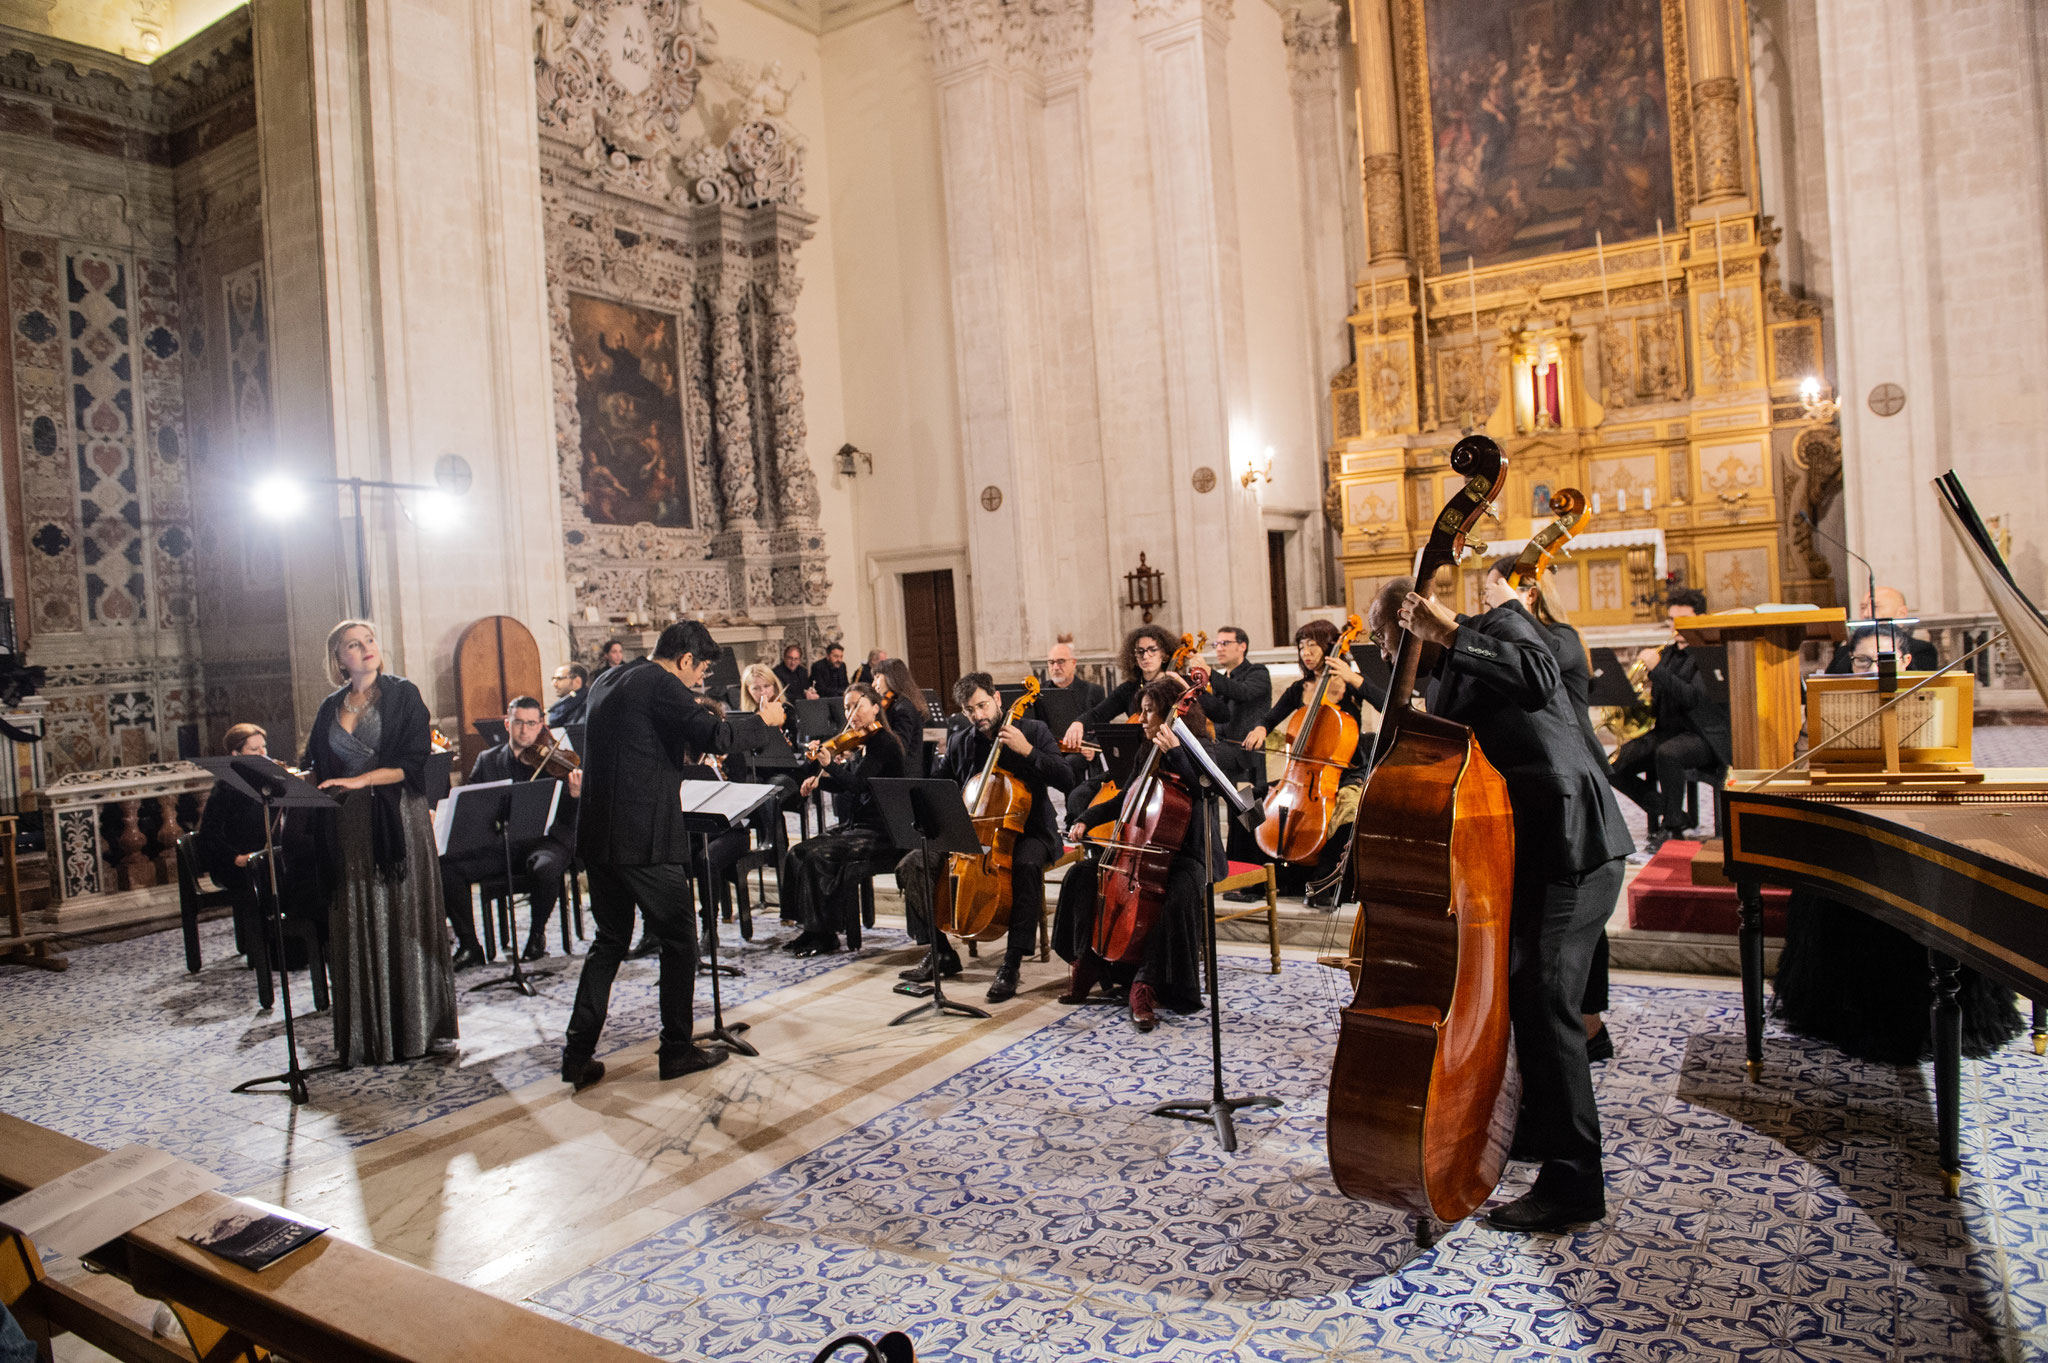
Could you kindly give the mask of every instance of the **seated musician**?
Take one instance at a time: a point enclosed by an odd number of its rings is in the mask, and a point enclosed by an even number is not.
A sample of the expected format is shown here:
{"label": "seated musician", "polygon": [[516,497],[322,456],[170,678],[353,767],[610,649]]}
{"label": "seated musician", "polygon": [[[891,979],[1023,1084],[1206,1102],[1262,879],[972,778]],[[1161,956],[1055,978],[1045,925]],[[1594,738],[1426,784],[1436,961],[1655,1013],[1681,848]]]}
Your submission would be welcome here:
{"label": "seated musician", "polygon": [[[229,894],[238,935],[261,930],[257,925],[257,890],[248,868],[251,857],[262,852],[265,846],[264,808],[225,781],[216,781],[204,806],[194,840],[194,849],[200,869]],[[223,751],[227,756],[267,756],[267,733],[254,723],[237,723],[224,734]]]}
{"label": "seated musician", "polygon": [[[1511,598],[1519,599],[1543,631],[1559,664],[1561,685],[1570,698],[1572,713],[1578,719],[1589,755],[1600,768],[1607,767],[1607,755],[1593,725],[1587,703],[1591,685],[1590,659],[1577,630],[1560,618],[1561,612],[1539,580],[1531,578],[1517,590],[1508,586],[1508,577],[1516,565],[1516,555],[1496,559],[1483,579],[1484,598],[1490,610]],[[1609,1005],[1609,948],[1604,932],[1598,940],[1581,1009],[1590,1059],[1597,1062],[1613,1059],[1614,1047],[1602,1017]]]}
{"label": "seated musician", "polygon": [[1263,799],[1268,782],[1266,760],[1258,745],[1244,745],[1245,736],[1260,724],[1272,705],[1270,673],[1265,665],[1248,661],[1249,636],[1242,627],[1228,625],[1217,628],[1214,639],[1216,665],[1209,675],[1209,684],[1199,703],[1215,729],[1219,744],[1215,757],[1220,770],[1234,781],[1251,783],[1256,798]]}
{"label": "seated musician", "polygon": [[783,650],[781,663],[772,669],[772,674],[783,691],[785,699],[817,699],[816,694],[812,688],[810,678],[810,669],[804,665],[802,647],[790,642]]}
{"label": "seated musician", "polygon": [[[1053,949],[1072,966],[1069,988],[1058,1002],[1071,1005],[1083,1003],[1098,983],[1107,989],[1128,988],[1127,1005],[1133,1024],[1143,1033],[1157,1026],[1156,1009],[1162,1006],[1181,1013],[1198,1012],[1202,1005],[1199,960],[1207,884],[1222,872],[1222,846],[1217,840],[1217,865],[1204,866],[1204,839],[1198,818],[1192,819],[1182,844],[1172,850],[1161,913],[1144,942],[1142,958],[1137,964],[1107,962],[1094,948],[1101,866],[1093,856],[1071,867],[1061,886],[1052,935]],[[1193,796],[1201,771],[1167,721],[1188,684],[1176,674],[1166,673],[1147,683],[1139,693],[1140,719],[1161,755],[1157,771]],[[1212,732],[1198,706],[1186,718],[1186,726],[1199,737]]]}
{"label": "seated musician", "polygon": [[[1695,771],[1717,776],[1731,761],[1732,748],[1727,707],[1711,698],[1689,653],[1685,635],[1674,628],[1674,639],[1660,648],[1644,648],[1638,655],[1638,665],[1647,669],[1653,725],[1651,731],[1621,746],[1612,761],[1610,778],[1615,789],[1643,808],[1649,819],[1649,851],[1654,853],[1664,842],[1689,830],[1684,809],[1686,789]],[[1668,595],[1667,615],[1673,621],[1705,611],[1705,596],[1696,590],[1674,589]]]}
{"label": "seated musician", "polygon": [[866,864],[892,849],[881,811],[869,784],[871,780],[901,778],[907,769],[904,747],[883,718],[883,701],[873,686],[855,682],[846,690],[847,734],[865,735],[844,751],[832,751],[827,744],[815,742],[799,790],[806,797],[819,787],[848,795],[841,823],[790,848],[783,880],[784,905],[792,910],[803,931],[784,948],[806,958],[840,951],[839,926],[854,912],[859,878]]}
{"label": "seated musician", "polygon": [[[531,923],[521,959],[535,961],[546,954],[546,927],[560,897],[563,875],[573,857],[582,772],[572,772],[557,803],[555,818],[543,837],[512,848],[513,869],[530,880]],[[477,937],[472,888],[477,883],[502,882],[506,870],[502,850],[495,846],[489,851],[441,859],[440,870],[445,910],[459,946],[452,964],[458,970],[480,965],[487,959]],[[479,755],[468,776],[467,785],[533,778],[536,770],[520,759],[538,744],[546,732],[539,700],[518,695],[508,702],[505,717],[506,740]]]}
{"label": "seated musician", "polygon": [[[1094,707],[1070,724],[1062,738],[1062,748],[1076,752],[1090,726],[1125,722],[1136,713],[1140,690],[1161,675],[1179,645],[1179,638],[1160,625],[1140,625],[1126,636],[1119,657],[1121,683]],[[1070,833],[1080,823],[1103,785],[1101,777],[1079,781],[1065,799],[1065,821]]]}
{"label": "seated musician", "polygon": [[1045,691],[1071,691],[1090,708],[1101,703],[1107,694],[1100,684],[1079,676],[1071,634],[1061,633],[1047,654]]}
{"label": "seated musician", "polygon": [[1521,602],[1510,597],[1478,616],[1459,615],[1413,592],[1410,579],[1397,577],[1381,587],[1367,623],[1391,663],[1403,629],[1443,649],[1436,668],[1433,713],[1467,726],[1508,787],[1514,822],[1515,870],[1511,917],[1509,1006],[1523,1094],[1513,1156],[1542,1161],[1531,1191],[1489,1213],[1490,1224],[1505,1230],[1542,1231],[1605,1217],[1601,1138],[1581,1011],[1591,960],[1621,891],[1626,857],[1633,846],[1605,776],[1587,751],[1547,638]]}
{"label": "seated musician", "polygon": [[827,646],[824,657],[811,664],[809,676],[809,689],[818,700],[842,697],[849,683],[845,661],[845,651],[842,643],[835,641]]}
{"label": "seated musician", "polygon": [[[972,726],[953,730],[935,775],[964,786],[977,775],[995,743],[1003,748],[996,767],[1020,780],[1031,797],[1030,816],[1012,846],[1012,909],[1005,955],[986,994],[990,1002],[1003,1002],[1015,996],[1023,960],[1032,947],[1043,898],[1044,869],[1058,854],[1059,839],[1048,791],[1070,789],[1076,777],[1048,728],[1031,717],[1010,725],[992,675],[976,671],[959,679],[953,687],[953,701]],[[904,895],[907,927],[914,942],[929,943],[934,931],[934,887],[939,877],[948,874],[949,856],[912,851],[895,868]],[[961,972],[960,959],[941,932],[936,957],[940,974],[949,978]],[[900,975],[913,983],[930,983],[930,963],[924,962]]]}
{"label": "seated musician", "polygon": [[[1331,676],[1328,697],[1360,723],[1361,739],[1350,766],[1341,775],[1331,833],[1307,874],[1310,907],[1335,907],[1334,874],[1348,844],[1371,745],[1366,736],[1363,709],[1363,678],[1343,657],[1329,657]],[[1308,702],[1325,659],[1338,642],[1339,630],[1327,620],[1311,619],[1297,628],[1294,639],[1302,676],[1292,683],[1241,739],[1242,749],[1262,754],[1271,734],[1284,735],[1288,720]],[[1283,893],[1300,892],[1299,872],[1289,868],[1281,874]],[[1263,891],[1248,891],[1225,897],[1245,902],[1263,898]]]}
{"label": "seated musician", "polygon": [[559,666],[553,675],[551,683],[557,700],[547,713],[547,724],[551,729],[582,723],[587,699],[588,670],[581,664],[571,662]]}
{"label": "seated musician", "polygon": [[[1940,666],[1937,651],[1931,641],[1916,637],[1910,626],[1882,626],[1899,657],[1898,671],[1932,671]],[[1878,586],[1873,594],[1867,591],[1858,603],[1857,617],[1866,620],[1894,620],[1909,616],[1907,600],[1896,587]],[[1826,673],[1839,675],[1867,670],[1855,666],[1858,642],[1866,632],[1876,632],[1877,626],[1863,626],[1852,638],[1837,646],[1826,668]],[[1880,644],[1874,642],[1863,650],[1871,659],[1867,672],[1876,672],[1875,657]]]}

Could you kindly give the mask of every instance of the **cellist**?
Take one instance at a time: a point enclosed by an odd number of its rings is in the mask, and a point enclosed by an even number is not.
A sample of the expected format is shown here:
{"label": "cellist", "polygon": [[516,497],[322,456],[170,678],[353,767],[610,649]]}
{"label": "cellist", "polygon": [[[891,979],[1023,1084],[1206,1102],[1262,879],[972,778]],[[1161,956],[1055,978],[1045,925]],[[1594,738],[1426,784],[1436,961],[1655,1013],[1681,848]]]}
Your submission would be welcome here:
{"label": "cellist", "polygon": [[1621,890],[1625,859],[1634,848],[1605,777],[1589,755],[1547,637],[1519,600],[1508,594],[1480,616],[1462,615],[1414,592],[1406,577],[1385,582],[1370,607],[1369,630],[1392,663],[1400,630],[1441,648],[1430,706],[1437,716],[1466,725],[1507,786],[1513,813],[1515,860],[1510,927],[1509,1006],[1522,1085],[1522,1109],[1511,1157],[1541,1161],[1540,1173],[1529,1193],[1488,1213],[1489,1223],[1503,1230],[1548,1231],[1605,1217],[1599,1121],[1579,1008],[1593,954]]}
{"label": "cellist", "polygon": [[[1331,674],[1327,701],[1348,711],[1364,733],[1363,677],[1344,657],[1331,654],[1340,636],[1337,627],[1324,619],[1304,621],[1293,636],[1302,676],[1291,684],[1241,741],[1245,750],[1262,751],[1270,732],[1283,732],[1290,717],[1307,703],[1326,660]],[[1308,907],[1333,908],[1335,904],[1334,871],[1350,842],[1351,829],[1371,743],[1361,742],[1340,778],[1336,812],[1330,833],[1307,876],[1311,889]],[[1264,896],[1261,891],[1248,891],[1226,896],[1245,903]],[[1283,893],[1295,892],[1286,882],[1290,874],[1282,868]]]}
{"label": "cellist", "polygon": [[[1047,726],[1031,717],[1010,725],[993,676],[975,671],[960,678],[953,686],[954,704],[971,725],[952,731],[935,775],[966,788],[988,758],[991,743],[1002,747],[996,768],[1020,780],[1032,798],[1029,816],[1011,851],[1012,910],[1004,958],[986,995],[989,1002],[1005,1002],[1016,994],[1022,962],[1032,947],[1042,905],[1044,869],[1057,857],[1060,839],[1048,790],[1071,790],[1077,777]],[[911,851],[895,870],[904,897],[907,928],[913,941],[930,943],[934,927],[934,886],[938,876],[948,874],[949,856]],[[935,961],[946,979],[961,973],[960,958],[941,932]],[[899,974],[912,983],[930,983],[930,960]]]}
{"label": "cellist", "polygon": [[[1070,724],[1061,741],[1068,752],[1077,751],[1089,726],[1123,722],[1137,713],[1139,691],[1164,672],[1180,643],[1180,638],[1159,625],[1145,624],[1131,630],[1124,641],[1119,656],[1120,684],[1099,703]],[[1065,822],[1071,830],[1082,821],[1103,783],[1099,778],[1085,778],[1069,792],[1065,804]]]}
{"label": "cellist", "polygon": [[[1135,965],[1114,966],[1093,951],[1099,865],[1091,858],[1071,867],[1061,886],[1052,935],[1053,949],[1073,967],[1068,990],[1058,1001],[1070,1005],[1083,1004],[1096,984],[1128,988],[1127,1006],[1133,1023],[1140,1033],[1154,1030],[1160,1005],[1180,1013],[1198,1012],[1202,1005],[1199,951],[1207,882],[1216,874],[1203,863],[1204,840],[1199,822],[1192,820],[1182,844],[1173,850],[1162,913],[1143,945],[1142,959]],[[1179,783],[1191,796],[1198,788],[1199,769],[1168,722],[1188,683],[1169,671],[1149,682],[1138,693],[1141,721],[1159,754],[1158,767],[1163,780]],[[1212,730],[1197,706],[1184,717],[1188,729],[1206,741]],[[1223,855],[1220,834],[1216,840],[1217,855]]]}

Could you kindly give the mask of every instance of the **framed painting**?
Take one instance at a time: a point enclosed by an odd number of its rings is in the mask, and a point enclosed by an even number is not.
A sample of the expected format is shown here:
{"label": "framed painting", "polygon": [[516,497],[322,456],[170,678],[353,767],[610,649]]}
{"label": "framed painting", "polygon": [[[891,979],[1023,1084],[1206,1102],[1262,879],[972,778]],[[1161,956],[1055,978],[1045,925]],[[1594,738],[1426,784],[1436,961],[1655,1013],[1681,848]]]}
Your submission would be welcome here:
{"label": "framed painting", "polygon": [[581,503],[586,518],[596,524],[689,528],[692,524],[677,318],[670,314],[581,294],[571,294],[569,312],[580,431]]}

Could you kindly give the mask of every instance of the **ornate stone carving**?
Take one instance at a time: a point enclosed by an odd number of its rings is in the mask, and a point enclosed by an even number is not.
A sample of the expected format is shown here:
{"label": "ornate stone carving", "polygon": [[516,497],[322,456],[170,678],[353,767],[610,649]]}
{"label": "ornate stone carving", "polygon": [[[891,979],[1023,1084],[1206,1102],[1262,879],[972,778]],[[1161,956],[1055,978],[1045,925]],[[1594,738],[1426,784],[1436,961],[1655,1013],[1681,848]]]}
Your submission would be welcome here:
{"label": "ornate stone carving", "polygon": [[1282,33],[1290,74],[1296,86],[1315,86],[1330,80],[1337,72],[1343,39],[1342,13],[1335,5],[1312,0],[1313,2],[1282,10]]}
{"label": "ornate stone carving", "polygon": [[925,22],[932,60],[941,79],[985,65],[1039,76],[1047,84],[1070,82],[1084,74],[1092,38],[1092,0],[915,0],[915,10]]}
{"label": "ornate stone carving", "polygon": [[1219,37],[1226,33],[1234,16],[1233,0],[1133,0],[1133,14],[1141,29],[1156,29],[1176,26],[1198,20],[1213,28]]}
{"label": "ornate stone carving", "polygon": [[757,519],[759,503],[752,458],[753,436],[747,377],[747,363],[739,317],[740,290],[727,286],[712,293],[713,404],[721,495],[725,526]]}
{"label": "ornate stone carving", "polygon": [[1731,76],[1700,81],[1692,90],[1696,169],[1699,200],[1703,204],[1739,198],[1743,192],[1739,143],[1739,83]]}
{"label": "ornate stone carving", "polygon": [[1402,180],[1401,157],[1394,153],[1383,153],[1364,157],[1362,166],[1370,255],[1373,262],[1404,257],[1407,251]]}
{"label": "ornate stone carving", "polygon": [[716,32],[694,0],[534,0],[536,75],[541,124],[575,144],[572,164],[628,191],[681,202],[689,190],[677,180],[677,160],[686,152],[684,118],[695,102],[704,64],[715,59]]}
{"label": "ornate stone carving", "polygon": [[914,0],[914,9],[924,21],[934,64],[940,77],[954,74],[980,63],[1002,60],[1006,52],[1004,5],[997,0]]}

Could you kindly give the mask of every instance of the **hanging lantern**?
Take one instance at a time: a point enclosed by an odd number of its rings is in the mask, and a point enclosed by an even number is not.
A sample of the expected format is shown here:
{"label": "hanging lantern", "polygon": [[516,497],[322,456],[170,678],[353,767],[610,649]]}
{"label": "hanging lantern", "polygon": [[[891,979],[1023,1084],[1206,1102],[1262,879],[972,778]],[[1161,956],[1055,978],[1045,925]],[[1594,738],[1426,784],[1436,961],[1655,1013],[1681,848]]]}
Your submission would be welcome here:
{"label": "hanging lantern", "polygon": [[1125,575],[1126,591],[1125,608],[1141,611],[1143,623],[1152,623],[1154,611],[1165,604],[1163,589],[1164,575],[1162,571],[1148,565],[1145,554],[1141,552],[1138,567]]}

